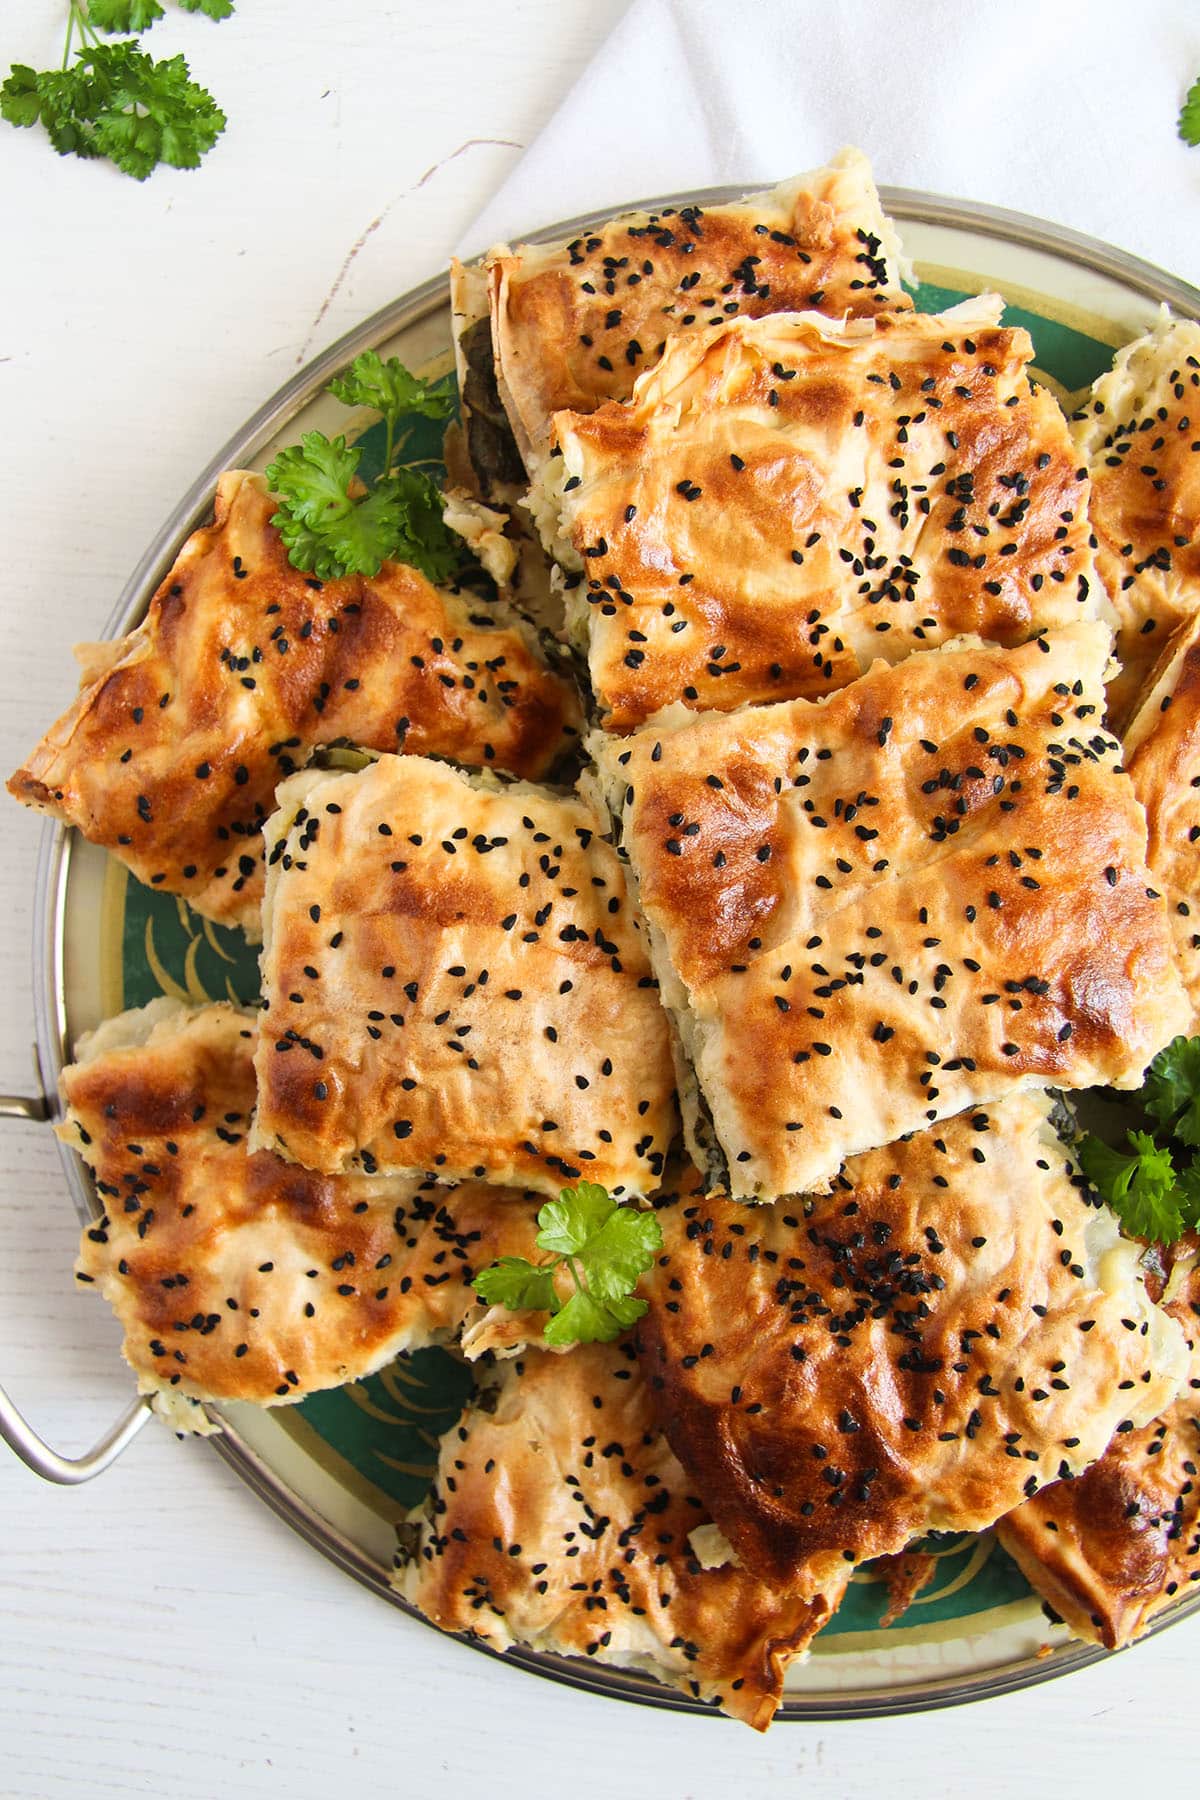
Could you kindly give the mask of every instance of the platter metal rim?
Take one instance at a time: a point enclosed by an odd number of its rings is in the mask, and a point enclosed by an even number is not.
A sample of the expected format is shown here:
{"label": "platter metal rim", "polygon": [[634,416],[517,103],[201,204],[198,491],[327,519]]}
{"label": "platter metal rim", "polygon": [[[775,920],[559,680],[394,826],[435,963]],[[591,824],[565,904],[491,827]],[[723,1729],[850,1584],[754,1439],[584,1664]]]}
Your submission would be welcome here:
{"label": "platter metal rim", "polygon": [[[194,481],[136,564],[103,630],[107,638],[136,625],[184,540],[210,513],[217,475],[257,454],[354,356],[423,321],[450,300],[448,276],[432,278],[379,310],[330,345],[278,389],[219,450]],[[897,220],[968,230],[1073,262],[1187,316],[1200,318],[1200,289],[1116,246],[1020,212],[920,191],[882,186],[879,191],[886,211]],[[1113,1654],[1096,1645],[1076,1643],[977,1674],[936,1677],[888,1688],[785,1695],[776,1719],[818,1721],[876,1718],[937,1709],[1010,1694],[1102,1662]],[[76,834],[49,819],[43,828],[35,885],[33,965],[36,1052],[50,1119],[62,1117],[57,1082],[68,1055],[65,980],[66,894]],[[429,1621],[391,1588],[369,1557],[276,1475],[217,1408],[223,1432],[207,1440],[244,1482],[304,1539],[366,1588],[425,1626]],[[582,1690],[664,1710],[718,1717],[714,1709],[634,1672],[516,1648],[501,1653],[465,1637],[461,1642],[504,1665]],[[662,196],[621,207],[625,211],[733,201],[756,189],[734,184]],[[74,1151],[57,1143],[71,1196],[82,1222],[95,1215],[95,1201]],[[615,208],[604,208],[538,229],[522,241],[553,242],[611,218]],[[1147,1637],[1200,1611],[1199,1593],[1158,1615]]]}

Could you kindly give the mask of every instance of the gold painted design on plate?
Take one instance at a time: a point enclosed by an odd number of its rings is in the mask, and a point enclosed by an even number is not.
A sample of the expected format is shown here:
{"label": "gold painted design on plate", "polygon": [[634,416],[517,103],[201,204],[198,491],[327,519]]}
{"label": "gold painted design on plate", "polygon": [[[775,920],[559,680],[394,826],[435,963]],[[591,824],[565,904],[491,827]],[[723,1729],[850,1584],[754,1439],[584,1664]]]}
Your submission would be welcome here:
{"label": "gold painted design on plate", "polygon": [[436,1472],[436,1461],[420,1464],[394,1458],[381,1451],[376,1450],[372,1453],[386,1466],[401,1473],[420,1479],[431,1482]]}
{"label": "gold painted design on plate", "polygon": [[[234,960],[222,947],[216,936],[212,920],[204,919],[201,922],[203,935],[210,947],[220,960],[232,964]],[[181,921],[188,930],[188,920],[193,916],[186,903],[180,901]]]}
{"label": "gold painted design on plate", "polygon": [[[405,1424],[409,1422],[405,1415],[405,1411],[416,1411],[428,1414],[446,1411],[445,1407],[421,1408],[409,1404],[406,1408],[403,1400],[398,1400],[398,1404],[406,1410],[393,1412],[377,1404],[370,1396],[362,1382],[354,1381],[345,1384],[340,1391],[358,1408],[372,1418],[389,1425]],[[397,1398],[389,1389],[390,1397]]]}
{"label": "gold painted design on plate", "polygon": [[204,1005],[210,998],[196,975],[195,959],[202,938],[190,939],[184,962],[184,981],[182,985],[171,975],[155,949],[153,916],[147,916],[143,937],[143,945],[147,963],[163,994],[186,1004]]}

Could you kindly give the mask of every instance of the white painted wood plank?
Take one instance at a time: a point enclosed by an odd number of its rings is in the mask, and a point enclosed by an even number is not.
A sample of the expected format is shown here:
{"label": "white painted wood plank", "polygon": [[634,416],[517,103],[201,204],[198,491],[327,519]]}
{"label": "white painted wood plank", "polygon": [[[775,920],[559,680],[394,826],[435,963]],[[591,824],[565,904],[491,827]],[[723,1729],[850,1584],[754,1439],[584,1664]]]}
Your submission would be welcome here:
{"label": "white painted wood plank", "polygon": [[[198,174],[159,173],[145,186],[52,154],[36,134],[1,129],[0,223],[6,258],[0,296],[0,682],[0,764],[12,769],[74,689],[69,643],[96,633],[149,537],[214,449],[307,355],[443,264],[447,250],[623,8],[621,0],[445,0],[437,7],[372,0],[241,0],[237,17],[219,28],[176,15],[154,33],[164,52],[182,48],[228,110],[229,133]],[[485,1792],[499,1800],[551,1785],[575,1799],[803,1791],[824,1800],[919,1780],[951,1795],[1096,1799],[1144,1781],[1149,1746],[1159,1784],[1191,1782],[1197,1624],[1065,1683],[956,1713],[848,1726],[779,1727],[764,1741],[732,1725],[609,1705],[508,1670],[410,1622],[327,1565],[244,1489],[209,1450],[152,1430],[91,1490],[54,1491],[0,1457],[0,1790],[15,1797],[166,1794],[177,1800],[280,1794]],[[56,1444],[81,1448],[128,1397],[114,1323],[69,1282],[76,1229],[48,1135],[11,1127],[0,1134],[0,1377]],[[7,805],[0,834],[0,1088],[23,1088],[28,1076],[32,878],[40,824]],[[4,56],[44,65],[56,56],[54,7],[7,8]]]}

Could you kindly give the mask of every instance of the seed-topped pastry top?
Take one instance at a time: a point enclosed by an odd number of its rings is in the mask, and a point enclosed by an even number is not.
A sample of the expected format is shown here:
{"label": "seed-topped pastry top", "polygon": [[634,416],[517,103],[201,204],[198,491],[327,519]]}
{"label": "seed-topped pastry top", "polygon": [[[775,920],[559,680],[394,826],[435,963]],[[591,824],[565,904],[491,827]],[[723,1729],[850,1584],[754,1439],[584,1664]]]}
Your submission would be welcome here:
{"label": "seed-topped pastry top", "polygon": [[1200,1034],[1200,614],[1183,624],[1165,646],[1163,659],[1139,697],[1123,738],[1126,764],[1138,798],[1146,809],[1148,828],[1148,862],[1154,881],[1166,898],[1177,963],[1193,1012],[1185,1028],[1189,1035]]}
{"label": "seed-topped pastry top", "polygon": [[1045,1096],[1019,1095],[848,1162],[828,1196],[750,1210],[712,1196],[684,1199],[658,1212],[665,1249],[641,1291],[650,1304],[637,1329],[642,1363],[671,1446],[744,1566],[766,1577],[821,1586],[839,1567],[900,1549],[927,1530],[983,1530],[1041,1486],[1079,1471],[1101,1454],[1112,1435],[1142,1426],[1171,1400],[1186,1369],[1186,1347],[1177,1323],[1152,1305],[1140,1276],[1138,1246],[1122,1239],[1109,1209],[1090,1204],[1050,1123]]}
{"label": "seed-topped pastry top", "polygon": [[499,1650],[518,1644],[620,1666],[648,1669],[664,1681],[764,1730],[778,1706],[787,1665],[802,1654],[841,1600],[849,1570],[835,1571],[826,1592],[813,1596],[763,1580],[731,1564],[705,1568],[690,1539],[710,1518],[659,1429],[631,1347],[619,1344],[583,1346],[562,1359],[536,1351],[498,1371],[499,1382],[442,1439],[438,1474],[429,1501],[402,1532],[414,1540],[395,1577],[400,1592],[443,1629],[471,1632]]}
{"label": "seed-topped pastry top", "polygon": [[1163,1300],[1164,1309],[1178,1320],[1191,1346],[1188,1372],[1176,1401],[1142,1429],[1118,1434],[1102,1458],[1076,1481],[1049,1486],[999,1523],[999,1537],[1022,1571],[1076,1635],[1116,1649],[1142,1634],[1162,1609],[1200,1584],[1200,1266],[1194,1242],[1180,1246]]}
{"label": "seed-topped pastry top", "polygon": [[1085,621],[1011,650],[960,643],[876,669],[833,697],[696,717],[679,707],[626,741],[593,734],[601,779],[634,871],[662,990],[699,1086],[683,1092],[691,1152],[736,1197],[769,1198],[825,1184],[845,1157],[1020,1086],[1136,1085],[1149,1058],[1187,1024],[1187,1006],[1172,964],[1167,910],[1148,876],[1144,817],[1101,722],[1108,629]]}
{"label": "seed-topped pastry top", "polygon": [[593,686],[610,730],[627,731],[670,702],[729,710],[746,701],[818,695],[844,686],[880,656],[891,663],[966,631],[1011,646],[1039,629],[1094,615],[1104,599],[1094,578],[1087,513],[1087,482],[1055,399],[1026,378],[1033,347],[1025,330],[1000,328],[1001,299],[982,295],[940,316],[911,313],[842,323],[803,313],[740,321],[671,345],[626,406],[555,417],[562,457],[553,461],[534,499],[544,530],[558,525],[555,552],[572,573],[567,616],[587,647]]}
{"label": "seed-topped pastry top", "polygon": [[526,1320],[481,1308],[471,1286],[473,1275],[499,1255],[528,1254],[536,1231],[534,1197],[469,1183],[452,1191],[395,1178],[318,1175],[247,1146],[253,1104],[255,1017],[222,1003],[193,1011],[163,999],[104,1023],[61,1079],[68,1115],[58,1131],[92,1169],[104,1214],[83,1232],[76,1279],[100,1289],[125,1329],[124,1354],[156,1408],[182,1429],[205,1428],[196,1400],[286,1403],[367,1375],[403,1352],[455,1337],[465,1323],[473,1333],[472,1352],[520,1345]]}
{"label": "seed-topped pastry top", "polygon": [[[911,305],[901,285],[900,251],[894,227],[884,216],[868,163],[858,151],[844,151],[826,168],[791,179],[772,190],[718,206],[689,205],[628,214],[582,232],[567,244],[495,248],[484,260],[495,374],[519,450],[531,474],[550,449],[550,416],[563,407],[586,413],[603,401],[626,399],[638,375],[655,364],[669,339],[699,333],[730,317],[815,308],[834,316],[866,316]],[[478,329],[478,301],[459,299],[460,330]],[[486,425],[490,409],[481,395],[478,406]]]}
{"label": "seed-topped pastry top", "polygon": [[344,739],[378,750],[402,747],[531,776],[542,775],[578,736],[579,704],[573,685],[549,669],[532,629],[500,605],[468,592],[435,588],[412,566],[387,562],[374,580],[356,576],[323,583],[294,569],[270,520],[277,505],[260,476],[230,470],[218,482],[214,523],[192,534],[150,604],[146,620],[124,639],[86,648],[80,696],[7,785],[16,798],[61,818],[122,859],[144,883],[185,896],[198,912],[224,923],[241,923],[256,937],[263,886],[261,829],[279,781],[304,764],[313,748]]}
{"label": "seed-topped pastry top", "polygon": [[258,1102],[254,1142],[315,1168],[481,1179],[556,1193],[582,1174],[620,1196],[653,1191],[676,1124],[668,1030],[619,858],[586,802],[523,784],[507,786],[416,757],[384,757],[357,774],[305,773],[280,788],[280,811],[271,821],[262,967],[265,1006],[257,1060]]}
{"label": "seed-topped pastry top", "polygon": [[1154,330],[1120,350],[1111,369],[1098,379],[1072,427],[1078,452],[1092,473],[1091,519],[1097,543],[1096,567],[1120,620],[1115,653],[1123,667],[1109,687],[1110,717],[1119,729],[1173,629],[1200,609],[1200,322],[1171,319],[1165,315]]}

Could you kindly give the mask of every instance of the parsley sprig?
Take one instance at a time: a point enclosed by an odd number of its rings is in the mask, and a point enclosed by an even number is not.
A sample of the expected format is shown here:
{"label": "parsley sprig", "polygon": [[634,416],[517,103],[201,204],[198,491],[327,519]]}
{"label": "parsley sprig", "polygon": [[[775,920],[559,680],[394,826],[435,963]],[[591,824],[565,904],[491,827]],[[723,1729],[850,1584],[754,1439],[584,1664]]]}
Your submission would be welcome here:
{"label": "parsley sprig", "polygon": [[[648,1303],[632,1295],[639,1276],[650,1268],[663,1242],[656,1216],[617,1203],[600,1184],[580,1182],[576,1187],[563,1189],[559,1200],[546,1203],[538,1213],[537,1247],[550,1255],[540,1262],[505,1256],[475,1276],[474,1288],[483,1301],[515,1311],[542,1311],[550,1314],[542,1335],[548,1345],[561,1347],[577,1342],[611,1342],[646,1312]],[[555,1277],[564,1268],[575,1286],[564,1302]]]}
{"label": "parsley sprig", "polygon": [[[158,0],[69,0],[62,64],[58,70],[40,71],[15,63],[0,88],[0,117],[25,129],[40,122],[58,154],[106,160],[137,180],[143,180],[161,163],[180,168],[195,168],[225,128],[226,119],[210,92],[192,80],[183,55],[157,60],[143,52],[136,37],[105,44],[99,35],[145,30],[164,14]],[[232,0],[178,0],[181,7],[219,20],[232,14]]]}
{"label": "parsley sprig", "polygon": [[1178,122],[1178,135],[1187,144],[1194,147],[1200,146],[1200,75],[1189,88],[1180,112]]}
{"label": "parsley sprig", "polygon": [[1179,1037],[1156,1057],[1150,1067],[1142,1092],[1142,1102],[1147,1113],[1188,1147],[1200,1147],[1200,1039]]}
{"label": "parsley sprig", "polygon": [[305,434],[300,443],[279,452],[266,471],[269,488],[279,499],[279,511],[272,517],[295,567],[324,581],[352,573],[375,577],[385,560],[403,561],[417,567],[432,581],[448,580],[463,560],[462,542],[443,524],[441,494],[427,470],[403,461],[398,431],[403,416],[416,414],[434,420],[450,418],[454,404],[453,390],[445,382],[431,383],[412,374],[396,357],[385,361],[373,350],[363,353],[329,385],[334,396],[348,406],[367,407],[380,414],[385,428],[385,447],[380,472],[369,486],[359,476],[362,448],[315,430]]}
{"label": "parsley sprig", "polygon": [[1088,1181],[1113,1208],[1130,1235],[1166,1244],[1176,1241],[1186,1231],[1200,1226],[1200,1157],[1193,1153],[1200,1144],[1200,1038],[1178,1037],[1153,1060],[1136,1101],[1154,1130],[1128,1128],[1125,1134],[1126,1149],[1120,1150],[1089,1133],[1079,1144],[1079,1162]]}

